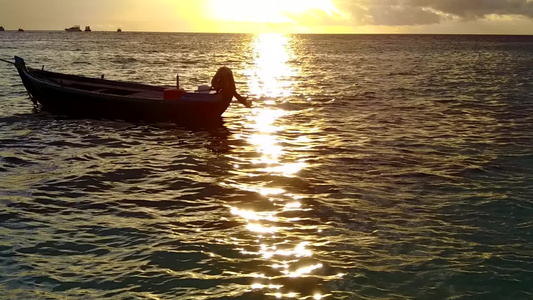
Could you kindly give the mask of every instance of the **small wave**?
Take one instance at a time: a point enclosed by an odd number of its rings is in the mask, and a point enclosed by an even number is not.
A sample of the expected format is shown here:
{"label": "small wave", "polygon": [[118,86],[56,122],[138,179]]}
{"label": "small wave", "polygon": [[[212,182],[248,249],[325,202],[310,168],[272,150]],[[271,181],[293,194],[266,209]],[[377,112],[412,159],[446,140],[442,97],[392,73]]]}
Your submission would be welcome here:
{"label": "small wave", "polygon": [[118,64],[129,64],[139,62],[139,60],[133,57],[118,57],[120,58],[115,58],[110,60],[110,62]]}
{"label": "small wave", "polygon": [[387,75],[392,76],[413,76],[420,75],[420,73],[413,71],[400,71],[396,72],[391,72]]}
{"label": "small wave", "polygon": [[26,166],[35,165],[36,163],[16,157],[0,157],[0,161],[3,161],[5,164],[15,166]]}

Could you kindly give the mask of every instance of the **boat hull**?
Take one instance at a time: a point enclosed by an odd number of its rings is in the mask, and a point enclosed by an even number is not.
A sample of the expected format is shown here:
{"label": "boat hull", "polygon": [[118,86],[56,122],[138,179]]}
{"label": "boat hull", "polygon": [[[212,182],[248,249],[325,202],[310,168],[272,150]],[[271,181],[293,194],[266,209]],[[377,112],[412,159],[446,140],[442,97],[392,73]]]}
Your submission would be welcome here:
{"label": "boat hull", "polygon": [[16,66],[23,83],[34,102],[40,104],[43,109],[57,113],[80,117],[119,119],[130,121],[136,121],[159,122],[166,121],[179,123],[184,122],[191,122],[198,123],[218,121],[231,102],[232,96],[223,93],[211,94],[187,93],[179,99],[175,100],[153,99],[106,94],[76,89],[62,84],[61,75],[53,81],[46,80],[46,75],[53,74],[62,75],[65,80],[79,79],[91,83],[104,83],[109,85],[116,84],[132,88],[136,87],[150,89],[155,93],[161,91],[165,88],[132,83],[124,83],[67,75],[25,68],[25,64],[18,62]]}

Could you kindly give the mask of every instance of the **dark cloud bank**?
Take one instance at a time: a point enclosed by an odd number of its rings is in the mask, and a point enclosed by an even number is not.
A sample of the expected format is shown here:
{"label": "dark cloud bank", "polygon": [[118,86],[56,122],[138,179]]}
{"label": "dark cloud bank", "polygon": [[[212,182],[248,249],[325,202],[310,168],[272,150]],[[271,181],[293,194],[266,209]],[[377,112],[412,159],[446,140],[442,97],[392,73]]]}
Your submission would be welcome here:
{"label": "dark cloud bank", "polygon": [[383,25],[393,26],[406,25],[420,25],[435,24],[447,19],[451,19],[472,20],[481,19],[489,15],[518,15],[533,18],[533,0],[336,0],[338,7],[344,11],[349,11],[357,24]]}

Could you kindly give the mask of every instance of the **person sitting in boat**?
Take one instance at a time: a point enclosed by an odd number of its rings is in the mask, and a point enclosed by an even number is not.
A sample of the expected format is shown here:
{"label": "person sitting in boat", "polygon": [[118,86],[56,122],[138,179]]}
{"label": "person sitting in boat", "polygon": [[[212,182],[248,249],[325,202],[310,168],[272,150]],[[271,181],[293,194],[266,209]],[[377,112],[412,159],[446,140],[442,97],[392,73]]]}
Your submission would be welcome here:
{"label": "person sitting in boat", "polygon": [[222,90],[227,89],[233,92],[233,96],[241,103],[250,109],[252,107],[251,102],[247,100],[247,98],[242,96],[236,91],[236,87],[232,71],[227,67],[222,67],[218,69],[211,82],[211,88],[218,92]]}

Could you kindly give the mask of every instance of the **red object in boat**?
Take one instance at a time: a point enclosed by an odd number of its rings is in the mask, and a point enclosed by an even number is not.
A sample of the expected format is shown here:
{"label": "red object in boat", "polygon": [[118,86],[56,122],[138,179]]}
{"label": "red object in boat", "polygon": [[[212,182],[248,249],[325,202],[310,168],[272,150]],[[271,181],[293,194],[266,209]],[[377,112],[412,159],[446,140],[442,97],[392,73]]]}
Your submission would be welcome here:
{"label": "red object in boat", "polygon": [[180,89],[171,88],[167,89],[164,89],[163,96],[164,100],[177,100],[181,98],[185,93],[185,91],[184,89]]}

